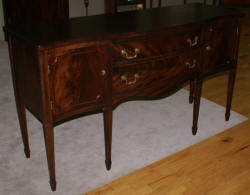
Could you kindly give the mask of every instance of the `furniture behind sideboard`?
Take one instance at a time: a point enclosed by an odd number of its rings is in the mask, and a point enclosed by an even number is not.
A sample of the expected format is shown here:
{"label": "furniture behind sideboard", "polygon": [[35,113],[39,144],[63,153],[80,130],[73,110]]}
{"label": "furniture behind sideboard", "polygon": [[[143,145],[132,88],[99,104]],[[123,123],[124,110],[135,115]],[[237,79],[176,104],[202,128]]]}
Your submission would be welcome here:
{"label": "furniture behind sideboard", "polygon": [[[67,19],[69,16],[69,0],[2,0],[3,7],[4,23],[5,26],[22,23],[35,23],[41,21],[53,20],[58,19]],[[7,41],[7,36],[5,33],[5,38]]]}
{"label": "furniture behind sideboard", "polygon": [[136,5],[141,4],[145,10],[146,6],[146,0],[104,0],[105,6],[105,13],[113,13],[118,11],[119,6],[121,6]]}
{"label": "furniture behind sideboard", "polygon": [[220,0],[220,5],[224,6],[237,7],[250,7],[250,0]]}

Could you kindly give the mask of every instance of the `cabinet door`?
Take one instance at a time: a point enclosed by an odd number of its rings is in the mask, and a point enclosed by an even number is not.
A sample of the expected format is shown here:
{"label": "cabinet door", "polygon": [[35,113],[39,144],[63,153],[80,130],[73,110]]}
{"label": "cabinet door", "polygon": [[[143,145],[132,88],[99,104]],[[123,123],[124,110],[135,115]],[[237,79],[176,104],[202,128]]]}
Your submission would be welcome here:
{"label": "cabinet door", "polygon": [[204,60],[204,64],[203,71],[206,75],[207,74],[215,72],[229,68],[235,63],[233,62],[236,50],[235,50],[237,42],[237,25],[236,20],[226,18],[228,19],[224,19],[218,20],[210,24],[209,24],[205,30],[205,37]]}
{"label": "cabinet door", "polygon": [[50,66],[50,81],[53,107],[53,111],[54,115],[64,114],[68,112],[74,112],[86,110],[94,109],[94,107],[99,106],[104,103],[104,93],[106,85],[105,72],[105,66],[104,53],[102,49],[97,47],[86,47],[84,48],[76,49],[59,53],[55,56],[54,61]]}

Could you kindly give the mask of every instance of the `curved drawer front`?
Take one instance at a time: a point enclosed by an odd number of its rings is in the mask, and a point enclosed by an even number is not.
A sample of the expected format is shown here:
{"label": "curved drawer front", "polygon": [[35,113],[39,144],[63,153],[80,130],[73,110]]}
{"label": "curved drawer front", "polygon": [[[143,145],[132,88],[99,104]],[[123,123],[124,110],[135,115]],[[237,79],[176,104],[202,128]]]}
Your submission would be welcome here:
{"label": "curved drawer front", "polygon": [[202,42],[201,37],[201,29],[196,29],[188,32],[179,32],[168,34],[160,34],[157,36],[137,37],[136,40],[126,40],[117,42],[113,44],[114,56],[113,61],[117,62],[118,61],[122,61],[139,59],[158,56],[167,55],[177,52],[186,51],[184,50],[195,48],[201,45]]}
{"label": "curved drawer front", "polygon": [[175,78],[185,77],[189,77],[189,75],[197,71],[200,66],[200,49],[195,50],[178,56],[167,57],[169,58],[164,57],[160,57],[156,59],[148,61],[144,61],[133,63],[129,63],[117,64],[113,68],[112,84],[113,94],[120,93],[124,93],[130,91],[141,89],[144,89],[164,84],[168,82],[174,82]]}

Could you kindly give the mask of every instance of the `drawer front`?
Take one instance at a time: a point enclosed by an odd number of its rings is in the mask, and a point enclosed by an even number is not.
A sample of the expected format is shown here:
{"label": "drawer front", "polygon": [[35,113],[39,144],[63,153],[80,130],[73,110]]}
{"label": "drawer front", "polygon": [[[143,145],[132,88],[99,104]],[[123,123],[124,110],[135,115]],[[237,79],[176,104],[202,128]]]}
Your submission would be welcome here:
{"label": "drawer front", "polygon": [[196,72],[200,66],[200,49],[195,50],[182,55],[169,57],[168,58],[164,57],[160,57],[156,59],[147,61],[143,61],[134,63],[122,64],[117,64],[113,67],[112,84],[113,94],[120,93],[124,93],[130,91],[149,88],[158,85],[166,84],[177,79],[181,79],[184,77],[189,77],[191,74]]}
{"label": "drawer front", "polygon": [[200,28],[195,28],[194,30],[190,30],[185,32],[172,32],[167,34],[163,34],[163,33],[151,36],[135,38],[134,40],[126,40],[117,42],[113,44],[114,56],[112,61],[129,61],[139,59],[172,54],[176,52],[184,51],[188,49],[197,47],[201,45],[202,41],[201,36],[201,32]]}
{"label": "drawer front", "polygon": [[236,43],[237,45],[237,21],[232,19],[230,19],[224,18],[226,19],[221,19],[209,24],[205,30],[205,44],[204,63],[203,70],[204,74],[208,74],[229,68],[231,68],[234,63],[234,59],[236,51],[235,48],[237,48]]}

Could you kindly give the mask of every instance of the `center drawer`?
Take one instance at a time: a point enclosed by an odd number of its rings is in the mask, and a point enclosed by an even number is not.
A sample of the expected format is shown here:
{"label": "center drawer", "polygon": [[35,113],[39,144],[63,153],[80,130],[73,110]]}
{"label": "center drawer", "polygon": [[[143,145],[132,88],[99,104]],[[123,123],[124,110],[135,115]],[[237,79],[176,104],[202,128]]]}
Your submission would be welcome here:
{"label": "center drawer", "polygon": [[[157,85],[167,84],[168,82],[176,82],[179,80],[185,80],[185,78],[189,78],[191,74],[195,73],[199,69],[200,65],[200,49],[195,49],[192,51],[190,51],[183,54],[169,57],[159,57],[153,60],[143,60],[138,62],[130,63],[119,63],[113,64],[112,86],[113,94],[126,92],[140,89],[144,89],[156,86]],[[170,84],[174,86],[174,83]]]}
{"label": "center drawer", "polygon": [[113,50],[113,62],[120,61],[130,61],[139,59],[165,55],[169,55],[173,54],[177,52],[181,52],[195,48],[200,46],[202,42],[201,33],[200,27],[192,29],[184,32],[173,32],[166,34],[149,35],[140,37],[133,38],[128,40],[119,40],[118,42],[114,42],[112,46]]}

